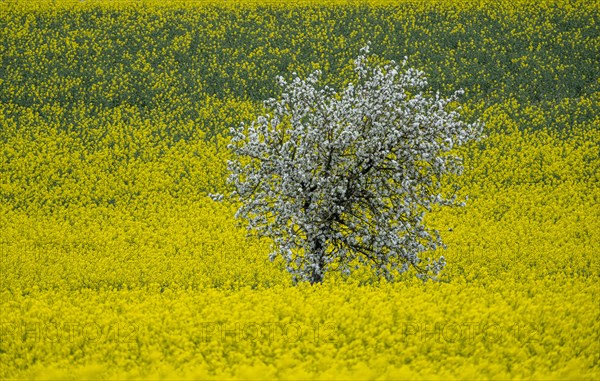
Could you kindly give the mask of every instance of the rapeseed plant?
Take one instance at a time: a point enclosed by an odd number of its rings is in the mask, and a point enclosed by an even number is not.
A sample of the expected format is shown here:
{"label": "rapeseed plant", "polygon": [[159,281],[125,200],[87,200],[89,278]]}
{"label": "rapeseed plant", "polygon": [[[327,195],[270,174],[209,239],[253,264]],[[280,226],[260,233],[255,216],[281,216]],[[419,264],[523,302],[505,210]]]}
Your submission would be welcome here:
{"label": "rapeseed plant", "polygon": [[[454,1],[395,2],[372,0],[363,4],[337,0],[318,5],[310,1],[292,5],[281,2],[185,2],[63,1],[1,3],[0,8],[0,249],[0,378],[139,378],[426,379],[507,378],[597,379],[600,374],[598,283],[600,271],[599,158],[597,6],[587,1]],[[380,283],[367,270],[348,280],[336,275],[315,287],[292,286],[282,262],[268,263],[269,241],[249,237],[233,216],[239,205],[213,202],[207,195],[226,191],[228,129],[264,112],[258,101],[273,96],[275,75],[296,71],[301,77],[319,68],[328,84],[345,87],[354,54],[368,41],[383,58],[408,61],[429,75],[431,87],[447,94],[457,88],[465,88],[464,116],[471,121],[480,119],[486,124],[486,141],[459,148],[466,164],[459,197],[469,195],[465,209],[435,210],[426,217],[447,244],[446,267],[436,284],[408,278],[394,284]]]}

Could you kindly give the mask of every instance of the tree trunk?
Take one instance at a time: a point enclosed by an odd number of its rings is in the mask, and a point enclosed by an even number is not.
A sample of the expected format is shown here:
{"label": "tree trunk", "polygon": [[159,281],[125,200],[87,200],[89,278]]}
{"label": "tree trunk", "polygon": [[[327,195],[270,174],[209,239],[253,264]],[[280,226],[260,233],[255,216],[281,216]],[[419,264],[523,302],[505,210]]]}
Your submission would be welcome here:
{"label": "tree trunk", "polygon": [[322,283],[324,279],[324,270],[323,270],[325,263],[325,245],[323,241],[319,238],[313,238],[311,242],[311,248],[312,264],[313,266],[310,271],[310,275],[309,280],[311,285],[317,283]]}

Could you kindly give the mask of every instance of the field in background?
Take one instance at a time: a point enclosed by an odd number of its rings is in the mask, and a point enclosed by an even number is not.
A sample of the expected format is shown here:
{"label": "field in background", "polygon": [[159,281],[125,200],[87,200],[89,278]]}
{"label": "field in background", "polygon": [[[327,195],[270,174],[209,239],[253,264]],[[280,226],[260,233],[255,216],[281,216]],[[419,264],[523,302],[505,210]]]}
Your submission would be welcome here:
{"label": "field in background", "polygon": [[[365,2],[333,1],[324,6],[306,1],[293,6],[266,1],[216,7],[214,2],[60,1],[27,3],[0,2],[0,378],[279,378],[360,379],[537,378],[594,379],[600,377],[600,112],[600,10],[589,1],[481,1]],[[332,274],[323,285],[293,287],[280,262],[268,263],[269,242],[246,237],[234,219],[235,205],[213,202],[206,193],[225,191],[228,128],[259,114],[262,99],[278,95],[274,76],[305,75],[319,67],[328,83],[340,87],[348,81],[353,59],[369,40],[374,53],[425,70],[433,90],[446,94],[463,87],[466,119],[485,121],[488,139],[461,149],[467,166],[461,193],[470,197],[465,209],[436,211],[428,217],[445,238],[448,267],[439,283],[409,280],[395,284],[380,283],[363,274],[345,281]]]}

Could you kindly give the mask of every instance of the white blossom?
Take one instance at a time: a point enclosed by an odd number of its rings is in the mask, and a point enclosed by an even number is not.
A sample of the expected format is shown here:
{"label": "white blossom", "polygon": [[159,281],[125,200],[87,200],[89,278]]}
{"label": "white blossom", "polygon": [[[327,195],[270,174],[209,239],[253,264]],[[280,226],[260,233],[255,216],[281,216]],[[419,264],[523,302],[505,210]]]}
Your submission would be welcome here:
{"label": "white blossom", "polygon": [[422,261],[419,254],[444,246],[437,231],[426,228],[423,224],[424,215],[434,205],[459,206],[454,197],[442,196],[440,180],[444,175],[462,173],[462,161],[449,151],[481,135],[480,123],[468,124],[460,120],[458,112],[448,110],[450,102],[456,101],[461,91],[446,99],[426,92],[427,83],[424,73],[412,68],[405,69],[407,58],[398,66],[394,61],[382,68],[368,66],[368,45],[354,62],[358,80],[338,93],[328,87],[319,88],[320,71],[316,71],[304,81],[294,73],[292,82],[276,77],[283,91],[279,98],[264,101],[270,113],[258,117],[250,124],[231,129],[231,148],[236,156],[228,165],[234,198],[243,202],[235,215],[247,221],[247,229],[274,240],[272,259],[281,256],[296,280],[321,282],[328,270],[338,270],[347,275],[360,266],[369,266],[378,275],[390,280],[412,268],[424,279],[436,276],[446,264],[444,257]]}

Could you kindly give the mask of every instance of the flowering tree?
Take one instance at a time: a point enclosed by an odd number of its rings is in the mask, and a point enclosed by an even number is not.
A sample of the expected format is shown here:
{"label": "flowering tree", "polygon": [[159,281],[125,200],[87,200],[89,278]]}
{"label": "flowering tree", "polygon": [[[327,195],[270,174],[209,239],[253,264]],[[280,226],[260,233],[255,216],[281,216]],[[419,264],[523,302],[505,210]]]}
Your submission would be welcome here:
{"label": "flowering tree", "polygon": [[354,63],[358,81],[348,85],[340,95],[327,86],[319,86],[319,70],[303,80],[296,76],[291,83],[278,76],[283,92],[280,98],[264,101],[269,113],[246,125],[231,129],[232,137],[230,147],[236,156],[228,164],[234,199],[242,201],[236,217],[246,219],[249,229],[274,240],[271,260],[281,255],[296,281],[322,282],[327,271],[337,270],[347,274],[361,266],[370,266],[378,276],[391,280],[413,267],[420,278],[435,277],[445,265],[445,258],[422,260],[419,254],[443,246],[439,233],[423,226],[424,213],[434,205],[460,205],[455,196],[442,196],[442,176],[462,173],[461,159],[449,152],[454,147],[476,138],[480,134],[481,125],[462,122],[456,110],[448,110],[461,91],[446,99],[426,93],[427,82],[422,72],[412,69],[402,70],[394,61],[380,68],[369,64],[367,45]]}

